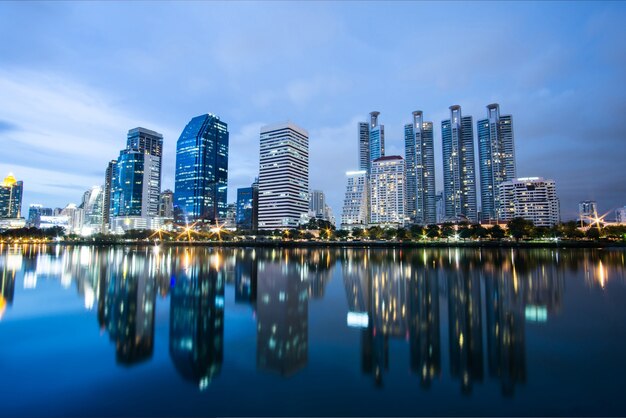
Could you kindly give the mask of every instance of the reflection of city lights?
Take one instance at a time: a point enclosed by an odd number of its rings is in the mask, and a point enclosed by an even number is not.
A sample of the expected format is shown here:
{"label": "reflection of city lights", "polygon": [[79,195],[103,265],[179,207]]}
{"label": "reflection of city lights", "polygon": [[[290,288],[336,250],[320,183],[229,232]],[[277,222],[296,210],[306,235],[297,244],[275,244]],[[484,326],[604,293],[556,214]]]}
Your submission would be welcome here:
{"label": "reflection of city lights", "polygon": [[548,315],[547,309],[545,306],[541,306],[527,305],[525,308],[525,317],[527,321],[534,322],[546,322]]}
{"label": "reflection of city lights", "polygon": [[604,289],[607,281],[608,281],[608,273],[605,266],[604,267],[601,260],[600,260],[597,267],[597,280],[601,287]]}
{"label": "reflection of city lights", "polygon": [[354,328],[367,328],[369,321],[368,312],[348,312],[347,317],[347,326]]}
{"label": "reflection of city lights", "polygon": [[6,302],[5,298],[1,295],[0,296],[0,320],[1,320],[5,312],[6,308]]}
{"label": "reflection of city lights", "polygon": [[95,295],[94,290],[90,287],[92,286],[87,286],[85,287],[84,296],[85,308],[89,310],[91,310],[93,307],[95,300]]}
{"label": "reflection of city lights", "polygon": [[37,285],[37,277],[36,273],[30,272],[28,272],[24,274],[24,289],[35,289]]}

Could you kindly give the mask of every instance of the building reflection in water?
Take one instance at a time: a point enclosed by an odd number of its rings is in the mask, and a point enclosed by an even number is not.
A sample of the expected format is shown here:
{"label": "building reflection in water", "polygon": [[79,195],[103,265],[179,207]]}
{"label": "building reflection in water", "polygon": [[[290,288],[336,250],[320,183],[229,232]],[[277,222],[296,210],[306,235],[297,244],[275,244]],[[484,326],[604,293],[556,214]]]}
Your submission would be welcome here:
{"label": "building reflection in water", "polygon": [[132,365],[146,360],[152,357],[154,344],[154,340],[156,289],[154,278],[150,277],[150,260],[143,255],[133,253],[127,254],[117,252],[112,254],[108,262],[108,269],[100,270],[100,282],[98,288],[100,295],[98,302],[98,312],[102,314],[101,325],[107,330],[109,337],[115,344],[117,362],[126,365]]}
{"label": "building reflection in water", "polygon": [[115,344],[116,360],[124,366],[149,360],[153,354],[157,295],[170,298],[170,357],[179,375],[204,389],[220,373],[223,360],[225,285],[234,284],[235,304],[249,304],[256,311],[257,329],[256,363],[259,370],[274,372],[282,376],[291,376],[304,368],[308,358],[308,300],[322,299],[336,262],[340,258],[348,309],[347,326],[360,329],[362,372],[372,377],[376,386],[382,386],[384,375],[389,365],[389,340],[407,341],[409,351],[408,365],[424,389],[430,387],[442,374],[442,347],[447,329],[450,376],[459,380],[462,393],[470,393],[475,384],[484,380],[484,375],[500,384],[503,395],[513,396],[516,385],[526,382],[526,326],[547,321],[561,310],[564,291],[564,276],[567,271],[582,273],[587,286],[605,291],[611,280],[625,280],[624,251],[437,249],[404,250],[388,249],[233,249],[117,247],[113,248],[18,245],[0,245],[0,319],[13,304],[18,273],[22,272],[24,288],[31,291],[43,280],[58,280],[64,288],[75,287],[87,310],[96,309],[99,326]]}
{"label": "building reflection in water", "polygon": [[409,266],[409,276],[408,280],[409,288],[409,333],[410,355],[410,367],[412,372],[420,376],[421,385],[426,388],[430,387],[432,380],[440,374],[441,368],[440,327],[439,300],[439,278],[437,273],[427,261],[426,250],[422,251],[423,267],[418,262]]}
{"label": "building reflection in water", "polygon": [[182,377],[197,384],[201,390],[207,388],[211,381],[220,374],[223,360],[224,306],[224,278],[221,270],[221,252],[213,252],[208,256],[209,260],[195,256],[195,249],[188,249],[183,256],[175,259],[174,263],[175,279],[170,294],[170,339],[169,346],[170,356],[175,367]]}
{"label": "building reflection in water", "polygon": [[[450,375],[459,380],[462,393],[470,394],[474,384],[484,381],[486,368],[490,378],[500,380],[503,395],[513,396],[515,385],[526,381],[525,328],[527,322],[544,321],[559,310],[563,295],[563,265],[550,253],[441,249],[401,251],[384,249],[376,250],[359,250],[347,249],[342,252],[342,270],[349,311],[347,321],[348,327],[362,328],[361,345],[362,372],[373,376],[376,386],[382,386],[384,373],[389,363],[389,338],[408,339],[410,356],[409,362],[411,371],[418,376],[422,387],[427,388],[441,375],[441,311],[447,310]],[[483,361],[487,349],[487,366]]]}
{"label": "building reflection in water", "polygon": [[308,268],[303,252],[292,252],[285,250],[264,250],[258,266],[257,334],[257,367],[261,370],[275,372],[283,376],[289,376],[294,374],[306,365],[308,357]]}

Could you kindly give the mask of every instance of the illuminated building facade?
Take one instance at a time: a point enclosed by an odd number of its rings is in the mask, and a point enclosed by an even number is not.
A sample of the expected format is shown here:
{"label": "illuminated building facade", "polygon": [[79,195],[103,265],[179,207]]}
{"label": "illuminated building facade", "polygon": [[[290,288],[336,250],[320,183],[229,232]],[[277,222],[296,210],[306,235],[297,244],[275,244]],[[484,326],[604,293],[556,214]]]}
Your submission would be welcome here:
{"label": "illuminated building facade", "polygon": [[538,177],[530,177],[526,178],[520,178],[502,183],[499,190],[501,211],[501,220],[506,222],[516,217],[520,217],[532,221],[535,226],[541,226],[550,227],[560,222],[560,213],[559,200],[556,193],[556,188],[555,181]]}
{"label": "illuminated building facade", "polygon": [[11,172],[0,184],[0,218],[21,218],[21,212],[23,188],[23,182],[16,179]]}
{"label": "illuminated building facade", "polygon": [[206,114],[195,117],[186,125],[177,142],[174,205],[175,218],[179,222],[191,222],[199,220],[215,223],[226,217],[227,203],[228,163],[229,135],[227,124],[220,120],[218,116],[211,114]]}
{"label": "illuminated building facade", "polygon": [[174,192],[168,189],[164,191],[160,194],[159,203],[159,207],[158,216],[169,219],[173,219],[174,214],[173,210]]}
{"label": "illuminated building facade", "polygon": [[450,119],[442,121],[442,134],[445,212],[446,220],[453,221],[462,221],[477,222],[477,202],[475,172],[474,143],[473,138],[473,122],[471,116],[462,116],[461,107],[453,104],[450,108],[451,115]]}
{"label": "illuminated building facade", "polygon": [[477,121],[477,127],[481,192],[481,222],[489,223],[498,221],[500,208],[498,188],[503,182],[513,180],[516,176],[515,152],[514,147],[513,122],[511,115],[500,115],[499,104],[489,104],[487,108],[488,118]]}
{"label": "illuminated building facade", "polygon": [[369,195],[370,203],[370,224],[404,226],[406,214],[405,207],[405,165],[402,156],[385,156],[377,159],[373,161],[370,176],[370,191]]}
{"label": "illuminated building facade", "polygon": [[261,128],[260,135],[259,203],[258,210],[258,226],[260,230],[286,229],[295,228],[299,225],[301,217],[308,214],[309,200],[308,196],[309,188],[309,140],[307,131],[289,122],[273,125],[269,125]]}
{"label": "illuminated building facade", "polygon": [[366,170],[350,171],[346,173],[347,179],[347,183],[341,219],[341,229],[365,228],[368,225],[369,211],[368,197],[369,189]]}
{"label": "illuminated building facade", "polygon": [[578,220],[582,222],[587,222],[589,223],[591,219],[594,219],[598,217],[597,203],[594,201],[587,200],[585,201],[581,201],[578,206],[579,210],[578,211],[579,215],[578,216]]}
{"label": "illuminated building facade", "polygon": [[433,122],[423,122],[423,111],[414,111],[413,116],[413,123],[404,125],[405,143],[406,185],[406,204],[407,216],[412,223],[423,225],[433,224],[437,222],[436,211],[435,178],[435,163],[433,129]]}
{"label": "illuminated building facade", "polygon": [[255,204],[258,199],[258,188],[253,187],[239,188],[237,190],[236,225],[239,230],[253,231],[257,229],[256,220],[257,216],[257,205]]}

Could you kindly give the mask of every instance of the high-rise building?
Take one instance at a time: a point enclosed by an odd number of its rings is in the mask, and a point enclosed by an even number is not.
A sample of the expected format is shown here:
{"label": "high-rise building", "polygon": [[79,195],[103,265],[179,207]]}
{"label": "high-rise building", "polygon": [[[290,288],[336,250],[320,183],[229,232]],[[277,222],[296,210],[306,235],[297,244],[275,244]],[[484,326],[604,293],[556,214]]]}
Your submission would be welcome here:
{"label": "high-rise building", "polygon": [[173,208],[174,194],[171,190],[167,189],[160,194],[159,207],[159,216],[164,218],[173,219]]}
{"label": "high-rise building", "polygon": [[367,122],[358,122],[358,132],[359,138],[358,149],[359,153],[358,157],[359,165],[359,170],[369,171],[370,161],[370,142],[369,138],[370,124]]}
{"label": "high-rise building", "polygon": [[177,221],[181,222],[186,221],[190,222],[200,220],[215,223],[226,217],[227,201],[228,161],[229,134],[227,124],[220,120],[218,116],[211,114],[205,114],[193,118],[186,126],[180,136],[177,143],[175,188],[174,197],[174,210]]}
{"label": "high-rise building", "polygon": [[400,156],[386,156],[373,160],[370,175],[370,224],[376,224],[402,226],[404,225],[406,216],[405,205],[405,166],[404,159]]}
{"label": "high-rise building", "polygon": [[237,188],[237,203],[236,224],[238,229],[251,231],[256,229],[253,224],[254,204],[254,197],[255,191],[253,187]]}
{"label": "high-rise building", "polygon": [[506,222],[516,217],[520,217],[532,221],[535,226],[552,226],[560,221],[560,214],[559,201],[556,192],[556,188],[554,180],[548,180],[538,177],[530,177],[526,178],[520,178],[505,182],[500,185],[499,191],[500,205],[502,209],[500,220]]}
{"label": "high-rise building", "polygon": [[113,182],[116,174],[117,164],[117,160],[111,160],[108,164],[107,168],[105,172],[105,178],[103,194],[103,210],[102,223],[103,221],[102,230],[104,233],[108,232],[110,223],[111,201]]}
{"label": "high-rise building", "polygon": [[116,164],[113,176],[111,198],[111,217],[154,217],[158,215],[159,191],[157,187],[160,165],[160,158],[140,151],[139,150],[122,150]]}
{"label": "high-rise building", "polygon": [[13,174],[10,172],[0,185],[0,218],[21,218],[22,195],[23,191],[23,181],[17,181]]}
{"label": "high-rise building", "polygon": [[341,229],[365,228],[368,224],[369,209],[368,198],[368,191],[367,170],[360,170],[358,171],[350,171],[346,173],[347,179],[347,183],[341,219]]}
{"label": "high-rise building", "polygon": [[325,196],[324,192],[320,190],[312,190],[309,195],[309,210],[315,218],[322,219],[324,218],[325,212],[326,203]]}
{"label": "high-rise building", "polygon": [[423,111],[414,111],[413,116],[413,123],[405,125],[405,153],[406,175],[406,193],[407,216],[411,222],[422,225],[433,224],[437,222],[436,209],[435,180],[435,168],[433,126],[433,122],[423,122]]}
{"label": "high-rise building", "polygon": [[[158,217],[161,181],[163,136],[156,132],[139,127],[129,130],[127,138],[127,148],[121,151],[118,160],[110,162],[105,175],[105,183],[103,197],[103,202],[106,201],[107,182],[110,181],[109,229],[118,233],[128,229],[139,229],[152,228],[153,218]],[[106,218],[100,222],[106,223]]]}
{"label": "high-rise building", "polygon": [[103,218],[103,203],[104,199],[102,186],[93,186],[92,188],[84,193],[83,200],[81,205],[83,212],[83,218],[82,227],[80,233],[83,235],[89,235],[101,232],[102,230]]}
{"label": "high-rise building", "polygon": [[499,215],[499,199],[498,188],[502,182],[513,180],[516,176],[516,171],[514,145],[513,124],[511,115],[500,115],[499,104],[491,104],[487,106],[488,118],[477,121],[477,126],[481,192],[481,222],[497,222]]}
{"label": "high-rise building", "polygon": [[297,227],[302,215],[306,215],[308,211],[309,161],[308,135],[307,131],[289,122],[262,127],[260,133],[259,205],[259,229],[264,230],[292,228]]}
{"label": "high-rise building", "polygon": [[369,138],[369,150],[370,166],[373,161],[385,155],[385,144],[384,125],[378,124],[378,117],[381,112],[374,111],[370,113]]}
{"label": "high-rise building", "polygon": [[369,122],[358,122],[359,146],[359,170],[365,170],[369,173],[372,161],[385,155],[384,130],[384,125],[380,125],[378,122],[378,117],[381,113],[377,111],[370,112],[370,118]]}
{"label": "high-rise building", "polygon": [[28,226],[33,227],[39,227],[40,219],[40,218],[42,214],[43,205],[39,204],[31,204],[30,206],[29,204],[28,221]]}
{"label": "high-rise building", "polygon": [[445,210],[447,221],[462,221],[477,222],[477,203],[475,173],[474,144],[473,137],[473,124],[471,116],[462,116],[460,106],[454,105],[450,107],[451,115],[450,119],[442,121],[442,145],[443,149]]}
{"label": "high-rise building", "polygon": [[594,201],[587,200],[579,202],[579,215],[578,220],[582,222],[586,221],[590,223],[590,219],[597,218],[598,214],[597,207],[597,203]]}

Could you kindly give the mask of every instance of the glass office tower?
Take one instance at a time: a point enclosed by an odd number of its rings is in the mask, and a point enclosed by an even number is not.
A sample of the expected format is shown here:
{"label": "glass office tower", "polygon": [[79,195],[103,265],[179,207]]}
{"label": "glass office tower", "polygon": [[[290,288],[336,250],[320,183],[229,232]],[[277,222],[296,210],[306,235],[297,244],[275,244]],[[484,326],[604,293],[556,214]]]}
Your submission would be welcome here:
{"label": "glass office tower", "polygon": [[513,180],[516,176],[512,115],[500,115],[499,104],[491,104],[487,106],[488,117],[477,122],[481,192],[481,222],[492,222],[497,221],[501,218],[500,213],[499,195],[498,188],[503,182]]}
{"label": "glass office tower", "polygon": [[22,197],[23,189],[23,181],[17,181],[13,174],[10,173],[0,184],[0,218],[20,218],[21,216]]}
{"label": "glass office tower", "polygon": [[174,206],[175,217],[178,222],[187,222],[202,220],[214,223],[226,217],[227,201],[228,155],[228,146],[229,136],[227,124],[220,120],[218,116],[211,114],[205,114],[194,118],[186,125],[177,142]]}
{"label": "glass office tower", "polygon": [[475,172],[474,146],[473,137],[473,122],[471,116],[462,116],[460,106],[454,105],[450,107],[451,115],[450,119],[442,121],[442,145],[443,149],[445,216],[447,221],[459,221],[478,222]]}

